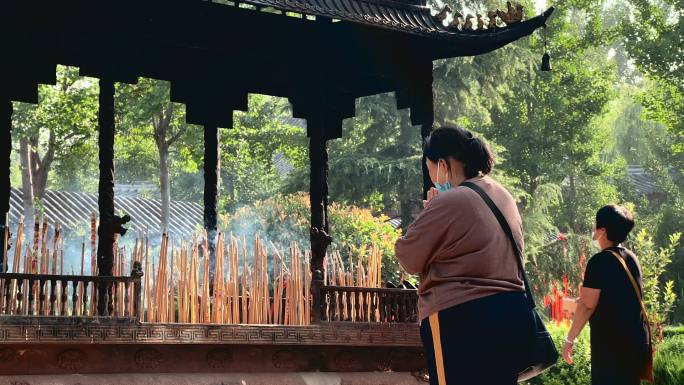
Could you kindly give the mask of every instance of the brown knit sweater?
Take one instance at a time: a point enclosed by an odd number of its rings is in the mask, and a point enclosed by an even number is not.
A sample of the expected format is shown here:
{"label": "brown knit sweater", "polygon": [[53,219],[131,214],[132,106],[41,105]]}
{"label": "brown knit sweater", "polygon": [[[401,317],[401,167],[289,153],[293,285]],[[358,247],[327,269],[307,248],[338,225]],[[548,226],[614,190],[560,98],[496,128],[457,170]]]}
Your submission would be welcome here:
{"label": "brown knit sweater", "polygon": [[[419,314],[421,320],[438,311],[476,299],[503,292],[524,291],[524,285],[518,270],[518,266],[512,246],[491,210],[476,192],[466,187],[456,187],[440,194],[431,201],[403,236],[398,239],[395,246],[396,255],[406,272],[420,275],[419,298]],[[523,247],[522,222],[514,199],[506,189],[490,177],[479,177],[468,180],[483,188],[506,218],[519,245]]]}

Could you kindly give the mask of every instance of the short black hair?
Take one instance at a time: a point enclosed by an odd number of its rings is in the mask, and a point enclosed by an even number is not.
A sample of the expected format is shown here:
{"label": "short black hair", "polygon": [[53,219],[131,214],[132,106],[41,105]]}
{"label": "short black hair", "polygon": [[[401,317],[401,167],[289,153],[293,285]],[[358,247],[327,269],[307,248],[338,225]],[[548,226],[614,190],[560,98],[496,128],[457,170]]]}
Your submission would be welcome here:
{"label": "short black hair", "polygon": [[460,127],[454,126],[443,126],[432,131],[430,135],[425,139],[423,150],[426,157],[434,162],[451,157],[464,163],[464,171],[466,178],[472,178],[481,174],[486,175],[491,172],[495,162],[493,154],[486,142],[480,138],[476,137],[470,132]]}
{"label": "short black hair", "polygon": [[635,223],[633,214],[628,209],[623,206],[615,205],[607,205],[598,210],[596,217],[596,228],[599,229],[603,228],[606,229],[607,237],[610,241],[617,243],[623,243],[626,239],[629,233],[634,227]]}

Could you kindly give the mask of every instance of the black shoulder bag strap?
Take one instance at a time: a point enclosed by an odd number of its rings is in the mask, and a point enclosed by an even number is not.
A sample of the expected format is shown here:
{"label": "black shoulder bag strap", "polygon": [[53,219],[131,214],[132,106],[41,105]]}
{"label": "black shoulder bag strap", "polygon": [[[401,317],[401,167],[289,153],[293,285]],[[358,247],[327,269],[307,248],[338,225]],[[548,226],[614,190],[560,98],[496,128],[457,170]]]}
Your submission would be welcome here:
{"label": "black shoulder bag strap", "polygon": [[468,187],[480,195],[481,197],[489,207],[509,239],[514,249],[515,254],[517,257],[519,270],[522,276],[527,297],[531,307],[533,310],[536,306],[525,271],[522,253],[514,237],[511,229],[507,221],[502,213],[484,190],[477,185],[471,182],[463,182],[460,186]]}

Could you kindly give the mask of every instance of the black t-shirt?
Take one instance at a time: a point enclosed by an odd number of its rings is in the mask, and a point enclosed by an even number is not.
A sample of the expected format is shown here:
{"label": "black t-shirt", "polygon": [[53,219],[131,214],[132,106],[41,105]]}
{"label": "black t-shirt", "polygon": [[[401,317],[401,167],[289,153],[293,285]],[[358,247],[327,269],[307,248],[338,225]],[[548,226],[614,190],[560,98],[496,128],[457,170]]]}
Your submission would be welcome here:
{"label": "black t-shirt", "polygon": [[611,359],[608,357],[640,355],[647,343],[645,324],[641,312],[640,304],[633,287],[622,265],[610,251],[615,251],[622,256],[643,293],[641,268],[636,256],[629,250],[617,247],[607,249],[593,256],[588,262],[584,279],[584,287],[601,290],[599,301],[590,320],[591,336],[592,359]]}

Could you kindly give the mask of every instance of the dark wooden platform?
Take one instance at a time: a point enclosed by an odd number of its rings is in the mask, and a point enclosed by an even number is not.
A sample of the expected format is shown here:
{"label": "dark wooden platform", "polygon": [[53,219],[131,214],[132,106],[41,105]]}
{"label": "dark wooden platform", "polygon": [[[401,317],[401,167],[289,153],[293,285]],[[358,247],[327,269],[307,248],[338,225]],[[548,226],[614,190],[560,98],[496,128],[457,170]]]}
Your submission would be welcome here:
{"label": "dark wooden platform", "polygon": [[0,317],[0,344],[14,343],[29,344],[60,344],[83,343],[110,344],[242,344],[361,346],[404,347],[421,347],[418,324],[379,323],[325,322],[319,325],[304,326],[248,325],[131,323],[125,319],[114,319],[102,317],[79,318],[39,317]]}
{"label": "dark wooden platform", "polygon": [[425,365],[417,324],[329,323],[307,326],[180,324],[141,324],[122,319],[98,317],[80,318],[18,317],[0,317],[0,374],[128,373],[133,372],[173,373],[230,372],[262,373],[303,371],[342,372],[373,371],[420,371]]}

